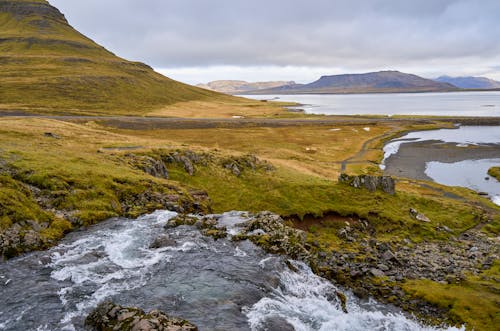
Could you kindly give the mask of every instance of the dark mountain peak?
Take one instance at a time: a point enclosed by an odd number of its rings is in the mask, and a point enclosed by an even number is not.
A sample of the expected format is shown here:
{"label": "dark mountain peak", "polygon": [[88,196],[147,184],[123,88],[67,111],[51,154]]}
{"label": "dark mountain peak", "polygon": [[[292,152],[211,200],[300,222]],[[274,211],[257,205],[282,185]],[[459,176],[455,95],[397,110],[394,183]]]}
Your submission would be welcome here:
{"label": "dark mountain peak", "polygon": [[114,111],[126,114],[130,111],[146,112],[175,103],[197,100],[211,100],[215,98],[228,97],[174,81],[157,73],[145,64],[123,60],[74,29],[59,10],[43,0],[0,0],[0,99],[5,107],[20,109],[78,113],[83,111],[98,112]]}
{"label": "dark mountain peak", "polygon": [[47,1],[41,0],[2,0],[0,3],[0,13],[10,13],[14,19],[20,20],[32,17],[37,19],[31,23],[38,23],[45,28],[52,21],[66,24],[68,23],[64,15],[56,8],[50,5]]}

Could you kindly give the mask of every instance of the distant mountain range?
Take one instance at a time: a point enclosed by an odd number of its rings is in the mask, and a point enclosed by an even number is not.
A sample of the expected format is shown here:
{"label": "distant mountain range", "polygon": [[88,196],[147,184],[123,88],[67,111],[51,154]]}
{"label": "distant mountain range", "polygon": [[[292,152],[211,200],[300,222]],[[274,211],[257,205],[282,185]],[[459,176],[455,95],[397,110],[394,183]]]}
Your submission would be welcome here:
{"label": "distant mountain range", "polygon": [[442,76],[434,80],[443,83],[448,83],[453,85],[459,88],[466,89],[496,89],[500,88],[500,82],[484,77],[474,77],[470,76],[462,77],[458,77]]}
{"label": "distant mountain range", "polygon": [[293,86],[297,84],[293,81],[281,81],[259,82],[249,82],[238,80],[216,80],[218,81],[213,81],[206,84],[198,84],[197,87],[228,94],[242,94],[251,91],[274,88],[284,86]]}
{"label": "distant mountain range", "polygon": [[325,76],[309,84],[297,84],[293,81],[280,81],[249,83],[245,81],[231,80],[220,80],[198,85],[198,87],[229,94],[334,94],[377,93],[418,92],[441,92],[458,91],[462,89],[500,89],[500,82],[482,77],[458,77],[442,76],[434,80],[423,78],[413,74],[409,74],[396,71],[381,71],[361,74],[348,74]]}
{"label": "distant mountain range", "polygon": [[[275,82],[269,83],[274,87],[265,87],[267,83],[255,83],[259,85],[242,85],[245,89],[238,89],[238,94],[299,94],[303,93],[307,94],[352,93],[384,93],[407,92],[441,92],[458,90],[458,88],[450,84],[427,79],[411,74],[402,73],[398,71],[381,71],[362,74],[348,74],[327,76],[323,76],[318,80],[308,84],[296,84],[293,82]],[[218,88],[212,82],[207,85],[220,92],[231,93]]]}

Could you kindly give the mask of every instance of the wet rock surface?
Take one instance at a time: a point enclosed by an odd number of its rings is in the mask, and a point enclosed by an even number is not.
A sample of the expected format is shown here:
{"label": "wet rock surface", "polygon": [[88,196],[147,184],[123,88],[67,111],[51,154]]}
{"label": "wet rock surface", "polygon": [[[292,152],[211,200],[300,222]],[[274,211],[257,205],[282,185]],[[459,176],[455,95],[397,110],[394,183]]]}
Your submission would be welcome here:
{"label": "wet rock surface", "polygon": [[[358,241],[358,250],[333,250],[320,247],[319,243],[308,239],[304,231],[291,227],[278,215],[268,212],[263,212],[250,216],[248,221],[238,225],[239,233],[232,236],[232,240],[238,241],[248,239],[272,254],[282,254],[307,263],[316,274],[343,286],[351,288],[358,297],[365,298],[371,295],[382,301],[387,302],[431,319],[446,320],[447,316],[446,309],[430,305],[424,301],[410,297],[404,292],[401,286],[408,279],[428,279],[444,284],[458,284],[468,275],[477,275],[483,270],[491,268],[495,260],[500,257],[500,248],[494,240],[478,232],[470,231],[448,241],[430,242],[414,242],[409,239],[399,241],[383,242],[374,237],[367,221],[361,221],[356,225],[348,225],[339,231],[346,245]],[[205,234],[211,235],[210,228],[219,237],[228,234],[225,228],[216,227],[216,219],[204,223]],[[355,239],[361,237],[361,233],[368,234],[370,239]],[[190,224],[178,218],[176,224]]]}
{"label": "wet rock surface", "polygon": [[197,327],[186,320],[169,316],[158,310],[153,310],[147,313],[138,308],[133,308],[123,307],[110,302],[104,302],[89,314],[85,321],[85,325],[87,330],[103,331],[110,330],[137,331],[198,331]]}

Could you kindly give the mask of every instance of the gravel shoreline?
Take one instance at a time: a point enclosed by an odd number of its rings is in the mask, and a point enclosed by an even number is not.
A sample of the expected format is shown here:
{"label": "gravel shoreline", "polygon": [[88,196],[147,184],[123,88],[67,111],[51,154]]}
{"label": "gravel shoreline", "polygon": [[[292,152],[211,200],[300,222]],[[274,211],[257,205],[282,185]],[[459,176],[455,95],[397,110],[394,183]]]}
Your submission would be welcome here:
{"label": "gravel shoreline", "polygon": [[426,162],[436,161],[446,163],[452,163],[467,160],[472,160],[500,158],[500,144],[480,145],[469,145],[466,147],[461,147],[454,143],[444,143],[434,140],[427,140],[429,141],[412,142],[401,144],[398,153],[391,155],[385,162],[385,167],[384,174],[393,176],[409,178],[421,180],[433,180],[425,174]]}

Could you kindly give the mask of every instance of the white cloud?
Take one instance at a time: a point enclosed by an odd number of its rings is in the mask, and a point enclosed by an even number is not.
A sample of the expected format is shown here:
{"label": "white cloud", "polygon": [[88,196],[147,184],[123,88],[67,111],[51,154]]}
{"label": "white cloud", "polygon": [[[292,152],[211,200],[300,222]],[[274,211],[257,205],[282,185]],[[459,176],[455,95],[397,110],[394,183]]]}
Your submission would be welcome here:
{"label": "white cloud", "polygon": [[[487,74],[498,78],[500,61],[500,0],[426,0],[412,1],[390,0],[287,0],[261,0],[245,1],[223,0],[105,0],[49,0],[63,11],[74,26],[112,51],[126,58],[145,62],[156,68],[167,68],[171,75],[189,82],[205,81],[205,77],[215,77],[223,79],[249,77],[244,80],[287,80],[310,81],[324,74],[344,72],[362,72],[383,69],[394,69],[425,75],[429,77],[442,74]],[[203,74],[197,79],[196,73]],[[230,75],[222,77],[222,72]]]}

